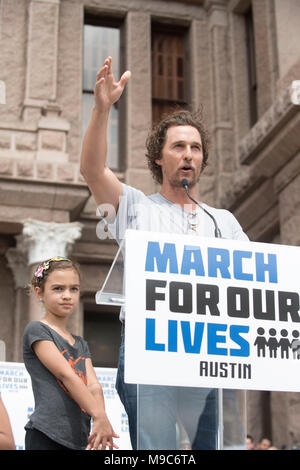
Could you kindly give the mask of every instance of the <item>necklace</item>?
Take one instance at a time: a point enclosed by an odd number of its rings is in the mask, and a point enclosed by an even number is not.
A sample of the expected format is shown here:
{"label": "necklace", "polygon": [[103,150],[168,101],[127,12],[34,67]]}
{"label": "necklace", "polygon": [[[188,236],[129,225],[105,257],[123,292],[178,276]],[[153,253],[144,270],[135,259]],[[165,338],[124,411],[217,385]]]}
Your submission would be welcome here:
{"label": "necklace", "polygon": [[193,234],[197,233],[200,221],[200,218],[198,213],[197,210],[193,210],[195,211],[190,212],[187,217],[188,225],[188,233],[193,233]]}

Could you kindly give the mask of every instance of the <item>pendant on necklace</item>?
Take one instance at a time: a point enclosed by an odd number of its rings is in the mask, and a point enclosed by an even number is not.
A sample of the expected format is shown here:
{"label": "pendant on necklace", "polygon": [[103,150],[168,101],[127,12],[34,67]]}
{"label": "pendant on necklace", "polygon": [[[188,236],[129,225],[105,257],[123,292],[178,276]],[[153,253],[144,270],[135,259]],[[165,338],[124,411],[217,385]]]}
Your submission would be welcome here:
{"label": "pendant on necklace", "polygon": [[197,233],[199,225],[199,216],[197,212],[198,211],[194,211],[190,213],[189,213],[187,218],[188,224],[188,231],[190,232]]}

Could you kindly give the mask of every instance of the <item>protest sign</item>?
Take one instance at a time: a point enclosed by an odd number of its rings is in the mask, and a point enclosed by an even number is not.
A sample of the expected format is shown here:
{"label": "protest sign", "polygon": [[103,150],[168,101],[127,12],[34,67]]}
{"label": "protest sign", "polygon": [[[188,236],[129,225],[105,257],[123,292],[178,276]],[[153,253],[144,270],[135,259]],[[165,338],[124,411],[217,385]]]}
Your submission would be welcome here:
{"label": "protest sign", "polygon": [[[24,428],[34,410],[34,399],[32,390],[30,377],[23,363],[9,362],[0,362],[0,394],[9,416],[17,450],[24,450],[25,429]],[[128,420],[127,415],[119,398],[115,389],[116,369],[95,367],[96,375],[102,386],[105,402],[106,412],[115,431],[121,438],[115,440],[120,450],[132,449],[131,448],[128,426]]]}
{"label": "protest sign", "polygon": [[300,340],[299,284],[300,248],[296,247],[252,242],[128,230],[126,234],[125,280],[126,292],[125,382],[133,383],[163,385],[263,390],[299,391]]}

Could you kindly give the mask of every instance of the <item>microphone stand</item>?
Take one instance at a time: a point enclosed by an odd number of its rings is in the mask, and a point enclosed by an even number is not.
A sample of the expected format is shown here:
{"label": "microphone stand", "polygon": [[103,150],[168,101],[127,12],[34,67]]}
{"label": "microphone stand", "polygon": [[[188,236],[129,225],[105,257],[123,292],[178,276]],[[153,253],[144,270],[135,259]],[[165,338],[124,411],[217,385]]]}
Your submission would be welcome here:
{"label": "microphone stand", "polygon": [[217,238],[222,238],[222,235],[217,223],[215,219],[212,214],[211,214],[194,199],[191,197],[188,190],[189,186],[187,179],[183,178],[185,179],[182,179],[181,183],[187,195],[192,202],[193,202],[207,214],[213,221],[215,227],[215,231],[214,231],[216,239]]}

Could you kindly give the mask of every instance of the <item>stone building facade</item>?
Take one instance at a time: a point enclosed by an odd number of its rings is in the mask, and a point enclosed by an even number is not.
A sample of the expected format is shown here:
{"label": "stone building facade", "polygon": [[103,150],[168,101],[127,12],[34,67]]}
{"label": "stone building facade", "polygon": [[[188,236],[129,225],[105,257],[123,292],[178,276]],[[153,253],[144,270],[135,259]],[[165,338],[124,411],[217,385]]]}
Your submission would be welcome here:
{"label": "stone building facade", "polygon": [[[5,341],[6,361],[22,361],[21,338],[25,323],[41,316],[40,307],[24,288],[29,282],[34,268],[39,261],[55,255],[71,255],[80,263],[82,274],[82,294],[80,306],[70,322],[73,333],[84,335],[90,344],[96,365],[115,367],[119,344],[118,311],[95,305],[95,293],[103,282],[116,252],[114,240],[97,238],[96,229],[99,219],[94,202],[79,170],[79,165],[85,110],[91,97],[91,80],[84,77],[102,64],[93,56],[87,61],[85,45],[89,27],[110,29],[118,32],[117,50],[119,71],[131,69],[132,77],[120,102],[111,145],[117,140],[115,170],[121,180],[148,193],[157,190],[146,167],[144,145],[151,122],[168,106],[179,105],[195,109],[202,105],[211,136],[210,162],[203,175],[199,187],[199,197],[209,204],[230,209],[234,213],[251,240],[296,245],[300,242],[300,44],[300,0],[5,0],[0,0],[0,78],[2,85],[0,112],[0,340]],[[298,394],[273,392],[248,392],[248,430],[257,440],[263,433],[271,436],[275,445],[290,447],[300,442],[300,400]],[[104,38],[100,45],[99,56],[105,52]],[[92,37],[92,47],[98,44]],[[170,92],[175,82],[177,89]],[[106,47],[112,47],[112,38]]]}

